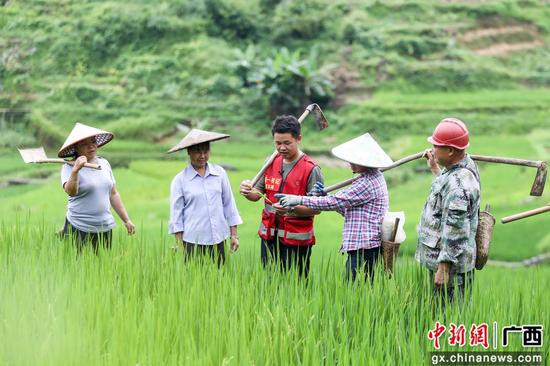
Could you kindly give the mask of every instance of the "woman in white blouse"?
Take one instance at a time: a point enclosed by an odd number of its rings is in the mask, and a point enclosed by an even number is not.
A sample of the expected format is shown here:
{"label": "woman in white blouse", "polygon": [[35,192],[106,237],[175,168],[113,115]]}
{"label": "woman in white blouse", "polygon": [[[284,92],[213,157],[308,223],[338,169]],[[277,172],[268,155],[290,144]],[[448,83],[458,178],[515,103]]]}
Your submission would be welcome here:
{"label": "woman in white blouse", "polygon": [[171,184],[169,233],[175,235],[178,245],[183,247],[186,258],[195,254],[208,255],[212,258],[216,257],[219,267],[225,260],[225,251],[224,244],[226,239],[230,237],[230,249],[235,252],[239,246],[237,231],[237,225],[241,224],[242,220],[238,212],[227,174],[221,166],[209,162],[210,150],[210,142],[227,138],[229,135],[193,129],[175,146],[169,150],[169,154],[187,148],[190,164],[176,175]]}

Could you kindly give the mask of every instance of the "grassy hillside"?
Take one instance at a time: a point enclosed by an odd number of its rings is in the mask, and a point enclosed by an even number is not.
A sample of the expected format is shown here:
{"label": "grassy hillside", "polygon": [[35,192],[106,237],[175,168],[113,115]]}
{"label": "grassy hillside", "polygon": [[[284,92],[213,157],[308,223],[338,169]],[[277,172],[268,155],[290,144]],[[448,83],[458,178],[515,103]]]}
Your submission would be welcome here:
{"label": "grassy hillside", "polygon": [[[389,140],[396,134],[416,133],[439,120],[448,108],[461,110],[470,122],[501,126],[509,133],[512,122],[517,130],[541,125],[547,112],[546,88],[550,85],[550,52],[547,46],[550,20],[550,9],[537,1],[384,1],[307,0],[298,2],[275,0],[217,0],[165,1],[161,5],[145,1],[11,1],[2,1],[0,27],[3,36],[0,45],[0,108],[8,109],[0,125],[3,132],[0,145],[11,146],[41,141],[55,146],[76,120],[111,129],[123,138],[157,141],[174,131],[176,123],[232,131],[237,126],[245,126],[255,134],[263,134],[273,112],[297,112],[309,101],[319,101],[337,119],[348,122],[368,120],[387,131],[382,137]],[[479,103],[467,94],[478,89],[497,90],[496,104],[492,104],[493,92],[487,92]],[[395,95],[373,103],[361,102],[382,91]],[[403,94],[430,94],[444,92],[436,97],[400,99]],[[342,123],[343,130],[352,133],[363,126],[353,128],[353,123]],[[532,103],[529,94],[533,87],[541,97]],[[445,95],[460,92],[457,102]],[[324,87],[323,80],[330,82],[332,87]]]}

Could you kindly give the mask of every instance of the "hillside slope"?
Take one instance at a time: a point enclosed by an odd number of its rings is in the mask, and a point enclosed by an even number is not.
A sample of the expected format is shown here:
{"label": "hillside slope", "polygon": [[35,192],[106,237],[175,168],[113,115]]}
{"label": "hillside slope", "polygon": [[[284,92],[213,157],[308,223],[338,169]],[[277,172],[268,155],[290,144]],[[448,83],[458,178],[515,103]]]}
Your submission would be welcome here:
{"label": "hillside slope", "polygon": [[[390,110],[372,106],[368,101],[382,91],[403,94],[471,92],[477,90],[518,90],[522,95],[532,88],[545,89],[550,86],[550,51],[547,46],[550,20],[550,8],[537,1],[347,1],[309,0],[300,2],[273,0],[223,0],[165,1],[160,4],[144,1],[3,1],[1,7],[0,76],[1,146],[17,146],[38,140],[55,146],[76,120],[111,129],[121,138],[158,141],[175,132],[175,124],[232,131],[238,126],[246,126],[245,132],[262,133],[274,111],[296,112],[310,99],[322,103],[324,108],[346,118],[367,118],[381,121],[393,133],[408,134],[406,126],[418,133],[416,121],[428,117],[432,124],[440,118],[447,101],[442,96],[435,105],[416,104],[414,97],[407,105],[407,117],[402,114],[403,106]],[[472,121],[498,115],[532,126],[542,124],[546,108],[520,105],[515,116],[509,114],[510,106],[492,105],[488,95],[485,109],[467,115]],[[330,94],[322,97],[321,78],[327,78],[332,85]],[[304,89],[290,93],[286,83],[294,83]],[[271,72],[282,76],[273,82],[266,79]],[[285,108],[285,98],[291,100],[293,108]],[[284,47],[297,54],[285,54]]]}

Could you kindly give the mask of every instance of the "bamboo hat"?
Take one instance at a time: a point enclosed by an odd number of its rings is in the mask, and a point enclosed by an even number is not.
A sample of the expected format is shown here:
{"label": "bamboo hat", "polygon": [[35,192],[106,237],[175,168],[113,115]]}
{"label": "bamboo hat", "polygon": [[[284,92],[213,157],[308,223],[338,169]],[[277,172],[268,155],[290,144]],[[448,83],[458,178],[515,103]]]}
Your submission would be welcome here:
{"label": "bamboo hat", "polygon": [[100,147],[106,144],[112,140],[114,136],[111,132],[106,131],[82,124],[77,122],[61,148],[58,153],[58,157],[63,158],[74,156],[76,153],[76,144],[91,137],[95,137],[98,147]]}
{"label": "bamboo hat", "polygon": [[215,141],[228,138],[230,137],[230,135],[213,132],[196,129],[192,129],[179,143],[170,149],[167,153],[173,153],[187,148],[196,145],[207,142]]}
{"label": "bamboo hat", "polygon": [[338,158],[351,163],[366,167],[375,168],[382,168],[387,167],[393,164],[392,160],[372,137],[369,133],[363,135],[346,142],[333,148],[331,153]]}

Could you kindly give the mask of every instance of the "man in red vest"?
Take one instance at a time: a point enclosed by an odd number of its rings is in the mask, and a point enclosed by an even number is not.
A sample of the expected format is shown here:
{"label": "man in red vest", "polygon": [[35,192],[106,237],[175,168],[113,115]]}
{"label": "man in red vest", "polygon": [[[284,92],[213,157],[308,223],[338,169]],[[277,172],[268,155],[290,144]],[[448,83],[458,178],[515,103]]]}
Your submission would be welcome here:
{"label": "man in red vest", "polygon": [[280,260],[283,269],[287,270],[292,266],[296,266],[299,273],[307,278],[310,264],[311,249],[315,242],[313,226],[314,216],[320,212],[303,206],[286,208],[277,203],[276,193],[284,193],[298,195],[305,195],[313,190],[317,182],[323,183],[323,177],[320,169],[313,160],[298,148],[301,141],[301,125],[295,117],[286,115],[277,117],[273,122],[272,133],[274,141],[278,154],[257,184],[253,188],[249,180],[243,181],[240,186],[240,193],[251,201],[258,201],[264,193],[267,198],[262,214],[262,219],[258,233],[261,238],[261,257],[262,263],[265,267],[271,260]]}

